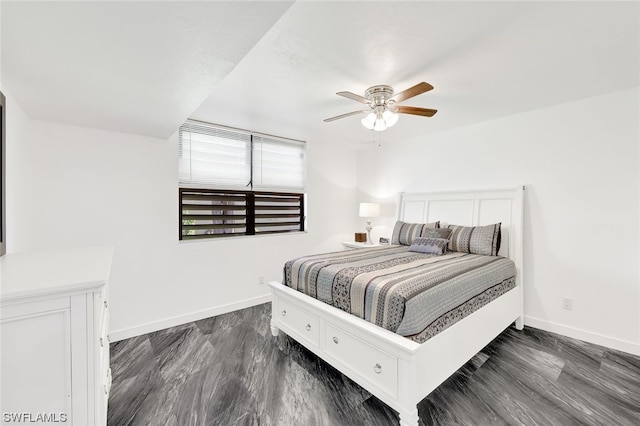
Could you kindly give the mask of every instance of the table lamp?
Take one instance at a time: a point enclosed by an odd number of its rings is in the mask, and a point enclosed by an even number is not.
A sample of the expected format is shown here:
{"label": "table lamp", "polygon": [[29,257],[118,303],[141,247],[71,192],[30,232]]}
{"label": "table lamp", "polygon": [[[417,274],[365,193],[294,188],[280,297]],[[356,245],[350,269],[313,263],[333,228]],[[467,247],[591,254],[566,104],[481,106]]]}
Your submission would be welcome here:
{"label": "table lamp", "polygon": [[[369,218],[378,217],[380,213],[380,205],[375,203],[359,203],[359,217],[371,219]],[[370,233],[372,229],[371,222],[370,220],[367,220],[366,231],[367,229],[367,240],[366,244],[370,245],[373,244],[372,242]]]}

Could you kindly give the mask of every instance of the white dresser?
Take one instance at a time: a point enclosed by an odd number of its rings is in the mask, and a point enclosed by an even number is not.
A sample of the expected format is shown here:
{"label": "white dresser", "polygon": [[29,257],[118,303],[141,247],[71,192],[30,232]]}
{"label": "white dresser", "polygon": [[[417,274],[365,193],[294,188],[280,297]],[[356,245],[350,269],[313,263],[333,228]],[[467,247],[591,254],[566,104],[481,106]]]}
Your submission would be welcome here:
{"label": "white dresser", "polygon": [[108,328],[109,320],[108,297],[108,283],[113,251],[109,246],[55,251],[9,254],[0,258],[0,320],[1,388],[0,407],[2,424],[30,423],[41,424],[60,424],[80,426],[106,424],[107,405],[110,383]]}

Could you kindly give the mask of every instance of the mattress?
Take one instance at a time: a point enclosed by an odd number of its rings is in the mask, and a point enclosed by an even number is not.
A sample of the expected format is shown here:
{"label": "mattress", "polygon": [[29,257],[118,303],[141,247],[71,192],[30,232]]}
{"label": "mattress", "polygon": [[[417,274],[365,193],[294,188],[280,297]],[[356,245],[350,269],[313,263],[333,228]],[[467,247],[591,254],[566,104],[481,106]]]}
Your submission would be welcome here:
{"label": "mattress", "polygon": [[452,252],[440,256],[408,251],[408,246],[386,246],[328,253],[296,258],[285,263],[283,284],[309,296],[419,343],[423,342],[515,287],[515,265],[511,260],[498,256],[489,256]]}

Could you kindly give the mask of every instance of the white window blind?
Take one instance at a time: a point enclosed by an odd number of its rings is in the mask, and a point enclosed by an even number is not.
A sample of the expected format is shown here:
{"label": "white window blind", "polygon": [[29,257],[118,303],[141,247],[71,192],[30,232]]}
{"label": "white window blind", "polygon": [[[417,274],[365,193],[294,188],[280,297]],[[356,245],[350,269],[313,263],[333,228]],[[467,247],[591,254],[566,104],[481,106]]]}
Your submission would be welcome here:
{"label": "white window blind", "polygon": [[179,182],[183,184],[202,185],[209,187],[239,189],[254,189],[274,191],[297,191],[304,192],[305,188],[306,173],[305,142],[258,134],[252,134],[247,131],[232,129],[207,123],[190,120],[180,127],[179,136]]}
{"label": "white window blind", "polygon": [[179,130],[179,182],[189,184],[201,184],[228,187],[246,188],[251,182],[251,137],[249,133],[242,132],[197,122],[188,121]]}
{"label": "white window blind", "polygon": [[305,144],[302,142],[283,140],[261,135],[253,135],[253,186],[257,189],[281,189],[299,191],[303,191],[305,187]]}

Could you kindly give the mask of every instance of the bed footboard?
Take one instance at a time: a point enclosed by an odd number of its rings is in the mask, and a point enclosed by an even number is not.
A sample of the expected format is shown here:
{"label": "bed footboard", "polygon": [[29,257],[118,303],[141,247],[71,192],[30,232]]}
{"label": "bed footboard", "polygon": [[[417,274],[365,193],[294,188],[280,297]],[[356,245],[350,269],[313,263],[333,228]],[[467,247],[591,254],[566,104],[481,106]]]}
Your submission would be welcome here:
{"label": "bed footboard", "polygon": [[275,337],[281,330],[344,374],[398,412],[401,426],[418,426],[417,404],[469,360],[488,343],[521,316],[521,287],[515,288],[423,343],[419,344],[354,316],[325,304],[276,282],[269,282],[273,293],[271,331]]}

